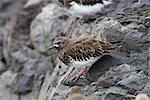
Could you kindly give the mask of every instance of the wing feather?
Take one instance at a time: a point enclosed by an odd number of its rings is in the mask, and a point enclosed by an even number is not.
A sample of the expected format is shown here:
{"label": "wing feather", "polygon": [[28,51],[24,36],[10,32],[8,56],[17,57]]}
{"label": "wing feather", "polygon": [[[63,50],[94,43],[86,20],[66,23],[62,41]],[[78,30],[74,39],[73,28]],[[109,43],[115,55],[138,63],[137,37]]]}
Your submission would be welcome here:
{"label": "wing feather", "polygon": [[60,2],[64,5],[67,6],[69,6],[69,3],[73,1],[77,3],[79,3],[85,5],[93,5],[97,3],[102,3],[103,5],[103,0],[57,0]]}
{"label": "wing feather", "polygon": [[79,60],[79,61],[83,60],[87,60],[91,58],[89,57],[94,57],[102,55],[104,51],[102,49],[101,44],[100,46],[99,41],[92,39],[87,39],[89,38],[85,39],[82,41],[80,39],[80,42],[76,41],[78,42],[74,42],[74,44],[73,44],[68,48],[67,49],[65,54],[71,57],[75,60]]}

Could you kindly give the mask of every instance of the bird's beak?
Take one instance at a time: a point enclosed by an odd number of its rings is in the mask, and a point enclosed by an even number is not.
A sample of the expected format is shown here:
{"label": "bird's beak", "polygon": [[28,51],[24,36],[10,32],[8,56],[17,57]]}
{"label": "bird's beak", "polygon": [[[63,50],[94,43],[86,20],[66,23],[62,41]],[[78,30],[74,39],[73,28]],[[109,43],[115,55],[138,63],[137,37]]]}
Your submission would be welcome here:
{"label": "bird's beak", "polygon": [[51,45],[50,48],[49,46],[47,50],[51,50],[49,49],[60,47],[56,44]]}

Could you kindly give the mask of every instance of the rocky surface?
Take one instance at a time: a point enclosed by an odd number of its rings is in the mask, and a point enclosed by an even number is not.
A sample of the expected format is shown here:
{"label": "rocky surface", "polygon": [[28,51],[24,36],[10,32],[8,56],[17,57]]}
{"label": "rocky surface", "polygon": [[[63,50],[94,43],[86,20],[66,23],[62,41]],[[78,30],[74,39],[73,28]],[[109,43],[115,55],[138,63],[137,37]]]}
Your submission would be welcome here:
{"label": "rocky surface", "polygon": [[[51,3],[51,0],[28,0],[28,2],[25,0],[1,0],[0,3],[0,84],[0,100],[49,100],[54,92],[53,99],[56,100],[64,100],[70,87],[79,84],[83,90],[83,92],[89,100],[133,100],[138,93],[147,93],[150,97],[150,59],[149,61],[150,53],[150,35],[150,0],[115,0],[117,2],[104,9],[103,15],[90,18],[82,24],[76,19],[69,14],[65,8],[55,3]],[[89,71],[86,79],[79,79],[76,83],[67,81],[56,89],[55,88],[65,73],[68,69],[68,67],[61,63],[57,58],[55,51],[47,51],[48,47],[56,37],[61,35],[71,37],[85,36],[90,35],[99,40],[113,42],[120,42],[122,46],[109,55],[105,55],[95,63]],[[76,73],[76,69],[69,77]]]}

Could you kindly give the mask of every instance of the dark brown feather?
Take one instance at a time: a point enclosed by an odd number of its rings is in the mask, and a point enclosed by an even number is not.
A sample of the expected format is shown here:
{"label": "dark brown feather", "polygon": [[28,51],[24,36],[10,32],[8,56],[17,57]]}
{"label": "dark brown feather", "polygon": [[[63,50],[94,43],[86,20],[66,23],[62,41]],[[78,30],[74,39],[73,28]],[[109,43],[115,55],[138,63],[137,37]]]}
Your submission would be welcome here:
{"label": "dark brown feather", "polygon": [[84,5],[93,5],[97,3],[99,3],[103,4],[103,1],[101,0],[59,0],[59,2],[66,6],[69,6],[70,3],[74,1],[74,2]]}
{"label": "dark brown feather", "polygon": [[117,45],[109,43],[110,42],[105,42],[99,41],[93,38],[87,37],[81,37],[72,39],[65,37],[59,37],[55,39],[54,44],[56,43],[56,44],[60,43],[59,46],[59,48],[57,48],[60,60],[62,60],[65,64],[69,64],[71,59],[73,59],[77,61],[77,60],[80,61],[87,60],[91,58],[89,57],[98,57],[104,54],[104,53],[108,53],[118,47]]}
{"label": "dark brown feather", "polygon": [[99,41],[95,40],[96,39],[82,38],[84,39],[79,39],[79,40],[74,42],[70,44],[65,48],[59,52],[60,55],[59,56],[62,61],[66,64],[70,62],[67,61],[70,59],[71,56],[72,59],[81,61],[90,59],[90,57],[97,57],[102,55],[104,51],[102,50],[102,46],[101,46]]}

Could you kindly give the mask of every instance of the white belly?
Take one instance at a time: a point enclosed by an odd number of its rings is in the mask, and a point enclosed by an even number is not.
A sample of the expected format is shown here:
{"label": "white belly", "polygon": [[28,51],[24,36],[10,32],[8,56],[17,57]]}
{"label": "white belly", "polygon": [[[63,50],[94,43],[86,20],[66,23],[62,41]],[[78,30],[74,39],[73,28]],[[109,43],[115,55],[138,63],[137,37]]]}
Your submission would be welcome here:
{"label": "white belly", "polygon": [[94,5],[85,5],[87,6],[83,5],[80,5],[76,3],[77,4],[72,5],[69,9],[72,14],[76,16],[86,16],[93,15],[102,11],[102,8],[104,8],[104,5],[99,3],[98,3]]}
{"label": "white belly", "polygon": [[76,61],[72,59],[70,63],[70,66],[76,68],[89,68],[101,57],[90,57],[90,60],[89,58],[86,62],[86,60]]}

